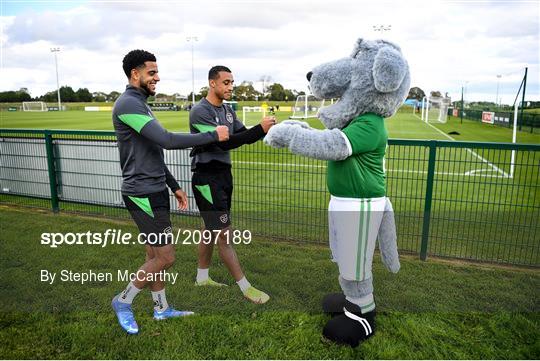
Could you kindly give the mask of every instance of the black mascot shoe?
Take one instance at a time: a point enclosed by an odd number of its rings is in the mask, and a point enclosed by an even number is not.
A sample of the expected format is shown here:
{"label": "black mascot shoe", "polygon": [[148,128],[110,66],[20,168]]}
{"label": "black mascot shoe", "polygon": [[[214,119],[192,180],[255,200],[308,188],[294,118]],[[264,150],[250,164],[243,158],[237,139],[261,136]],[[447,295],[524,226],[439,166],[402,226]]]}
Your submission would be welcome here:
{"label": "black mascot shoe", "polygon": [[345,300],[344,313],[329,320],[323,330],[323,336],[327,339],[336,343],[349,345],[356,348],[360,343],[372,336],[375,332],[375,310],[363,314],[358,306],[348,301]]}
{"label": "black mascot shoe", "polygon": [[329,314],[333,317],[340,315],[344,313],[343,308],[345,306],[346,298],[343,293],[332,293],[334,294],[329,294],[324,297],[322,302],[322,306],[323,312]]}

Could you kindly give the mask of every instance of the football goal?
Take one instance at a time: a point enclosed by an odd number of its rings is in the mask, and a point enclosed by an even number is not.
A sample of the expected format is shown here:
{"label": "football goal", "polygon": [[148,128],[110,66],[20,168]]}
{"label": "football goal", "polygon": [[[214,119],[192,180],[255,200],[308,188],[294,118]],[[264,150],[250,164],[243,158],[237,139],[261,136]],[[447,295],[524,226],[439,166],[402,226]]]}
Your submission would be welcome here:
{"label": "football goal", "polygon": [[427,123],[446,123],[448,116],[448,110],[451,103],[451,98],[447,97],[428,97],[423,99],[422,104],[422,119]]}
{"label": "football goal", "polygon": [[252,126],[256,125],[261,122],[262,118],[266,115],[267,107],[257,106],[250,107],[245,105],[242,109],[242,121],[245,126]]}
{"label": "football goal", "polygon": [[294,119],[301,119],[316,118],[318,112],[320,108],[324,106],[324,100],[317,99],[314,95],[299,95],[296,100],[295,106],[293,108],[293,115],[289,118]]}
{"label": "football goal", "polygon": [[35,101],[33,102],[22,102],[22,110],[32,112],[30,111],[39,112],[43,112],[48,110],[47,107],[46,103],[41,101]]}

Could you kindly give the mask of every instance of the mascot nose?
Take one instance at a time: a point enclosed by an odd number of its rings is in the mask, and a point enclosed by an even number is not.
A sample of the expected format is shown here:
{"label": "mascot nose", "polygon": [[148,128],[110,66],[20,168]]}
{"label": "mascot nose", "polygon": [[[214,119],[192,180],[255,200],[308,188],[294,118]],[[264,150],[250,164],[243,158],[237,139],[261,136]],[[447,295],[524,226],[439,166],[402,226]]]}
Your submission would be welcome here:
{"label": "mascot nose", "polygon": [[311,78],[313,74],[311,71],[307,73],[306,76],[308,81],[310,81]]}

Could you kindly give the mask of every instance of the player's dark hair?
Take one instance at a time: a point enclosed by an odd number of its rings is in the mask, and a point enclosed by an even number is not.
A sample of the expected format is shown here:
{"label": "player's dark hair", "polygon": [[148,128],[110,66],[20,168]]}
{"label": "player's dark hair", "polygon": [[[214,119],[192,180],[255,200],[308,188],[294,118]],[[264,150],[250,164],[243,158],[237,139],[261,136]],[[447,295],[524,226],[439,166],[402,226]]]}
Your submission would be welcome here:
{"label": "player's dark hair", "polygon": [[156,57],[152,53],[142,50],[137,49],[131,51],[124,57],[123,62],[123,69],[126,75],[129,79],[131,75],[131,70],[140,67],[144,67],[146,61],[156,62]]}
{"label": "player's dark hair", "polygon": [[208,77],[209,80],[216,80],[219,76],[219,72],[225,72],[232,73],[230,69],[228,67],[220,65],[218,65],[213,67],[209,70]]}

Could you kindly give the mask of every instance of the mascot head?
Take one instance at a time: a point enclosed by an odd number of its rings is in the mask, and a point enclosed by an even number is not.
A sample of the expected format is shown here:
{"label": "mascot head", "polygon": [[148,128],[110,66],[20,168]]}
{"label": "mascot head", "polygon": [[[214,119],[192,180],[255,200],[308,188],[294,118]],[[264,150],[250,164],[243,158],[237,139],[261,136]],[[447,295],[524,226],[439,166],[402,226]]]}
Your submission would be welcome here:
{"label": "mascot head", "polygon": [[410,85],[410,77],[408,64],[397,45],[383,40],[370,41],[358,39],[351,56],[319,65],[307,74],[312,94],[321,99],[340,98],[337,103],[320,109],[318,117],[328,129],[343,128],[354,118],[365,113],[373,113],[386,117],[391,117],[402,104],[408,93]]}

